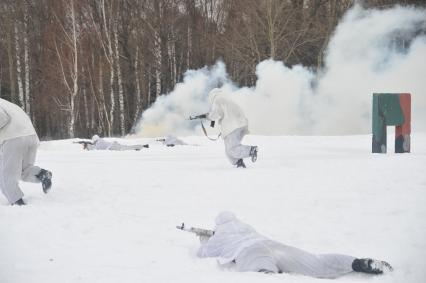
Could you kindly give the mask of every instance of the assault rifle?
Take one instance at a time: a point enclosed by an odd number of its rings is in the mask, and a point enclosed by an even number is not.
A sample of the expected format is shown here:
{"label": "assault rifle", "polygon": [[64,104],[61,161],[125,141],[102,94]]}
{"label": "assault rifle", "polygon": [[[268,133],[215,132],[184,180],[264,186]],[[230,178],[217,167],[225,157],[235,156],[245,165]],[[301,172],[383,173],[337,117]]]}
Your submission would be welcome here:
{"label": "assault rifle", "polygon": [[[190,116],[189,119],[190,120],[207,119],[207,117],[208,113],[203,114],[194,116]],[[212,127],[212,129],[215,125],[215,121],[211,121],[210,123],[210,127]]]}
{"label": "assault rifle", "polygon": [[190,120],[205,119],[207,118],[207,114],[209,113],[206,113],[202,114],[194,116],[190,116],[189,119]]}
{"label": "assault rifle", "polygon": [[79,141],[75,141],[72,143],[81,144],[83,145],[83,149],[87,149],[88,145],[91,144],[89,145],[94,145],[94,142],[90,140],[77,140]]}
{"label": "assault rifle", "polygon": [[208,237],[208,238],[214,235],[215,232],[211,230],[204,229],[192,227],[186,227],[184,223],[183,222],[180,226],[176,226],[177,229],[193,233],[201,237]]}

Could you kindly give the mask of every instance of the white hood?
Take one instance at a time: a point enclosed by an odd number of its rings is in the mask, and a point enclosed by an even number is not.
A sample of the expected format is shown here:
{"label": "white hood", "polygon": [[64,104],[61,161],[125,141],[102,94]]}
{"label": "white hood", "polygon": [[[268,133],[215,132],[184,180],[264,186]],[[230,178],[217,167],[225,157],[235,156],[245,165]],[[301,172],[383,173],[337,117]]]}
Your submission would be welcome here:
{"label": "white hood", "polygon": [[221,89],[215,88],[209,94],[209,100],[211,104],[211,109],[208,115],[208,119],[214,121],[218,121],[221,127],[222,137],[225,137],[233,131],[239,128],[248,127],[248,121],[239,105],[231,99],[231,94],[227,93]]}
{"label": "white hood", "polygon": [[233,261],[243,249],[261,241],[267,240],[268,239],[259,234],[249,225],[238,220],[232,212],[225,211],[218,214],[215,221],[216,221],[215,234],[205,243],[201,246],[198,252],[198,256],[203,257],[217,257],[220,264],[226,264]]}
{"label": "white hood", "polygon": [[210,103],[213,104],[213,102],[215,98],[218,94],[222,93],[222,90],[218,88],[215,88],[213,89],[209,92],[208,97]]}

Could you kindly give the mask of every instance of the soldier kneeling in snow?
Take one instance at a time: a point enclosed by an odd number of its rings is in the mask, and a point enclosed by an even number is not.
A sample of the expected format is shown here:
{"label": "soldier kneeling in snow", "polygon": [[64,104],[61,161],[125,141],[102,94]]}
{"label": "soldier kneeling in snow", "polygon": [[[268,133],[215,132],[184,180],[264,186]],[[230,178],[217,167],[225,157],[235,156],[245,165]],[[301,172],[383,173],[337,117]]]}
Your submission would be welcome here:
{"label": "soldier kneeling in snow", "polygon": [[212,121],[218,121],[221,127],[221,134],[224,141],[226,154],[231,163],[236,166],[244,168],[246,167],[242,159],[250,157],[253,163],[257,160],[257,154],[258,150],[257,146],[252,146],[242,145],[241,142],[245,135],[248,134],[248,121],[240,107],[228,97],[224,91],[218,88],[215,88],[209,92],[209,100],[211,104],[211,109],[209,113],[193,117],[196,118],[206,118]]}
{"label": "soldier kneeling in snow", "polygon": [[41,182],[44,193],[50,191],[52,174],[50,171],[34,166],[39,140],[31,121],[27,114],[18,106],[3,99],[0,99],[0,188],[11,205],[23,205],[27,204],[23,200],[23,193],[19,187],[19,180],[36,183]]}
{"label": "soldier kneeling in snow", "polygon": [[353,272],[360,272],[374,274],[381,274],[386,271],[392,271],[392,267],[387,262],[366,258],[356,258],[352,256],[339,254],[313,254],[297,248],[285,245],[279,242],[271,240],[259,234],[249,225],[244,223],[237,219],[233,213],[229,212],[222,212],[215,218],[216,225],[211,237],[207,236],[200,236],[201,246],[198,252],[198,257],[217,257],[219,264],[227,266],[234,265],[238,271],[249,271],[269,273],[293,273],[320,278],[335,278]]}

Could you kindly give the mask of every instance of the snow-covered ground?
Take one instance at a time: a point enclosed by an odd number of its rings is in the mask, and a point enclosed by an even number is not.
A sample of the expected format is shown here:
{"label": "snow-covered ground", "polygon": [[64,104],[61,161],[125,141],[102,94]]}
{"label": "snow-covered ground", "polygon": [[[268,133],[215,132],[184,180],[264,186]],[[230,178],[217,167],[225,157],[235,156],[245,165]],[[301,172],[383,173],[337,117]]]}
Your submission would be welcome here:
{"label": "snow-covered ground", "polygon": [[[426,282],[426,134],[412,134],[412,154],[371,154],[371,136],[284,136],[280,137],[248,136],[243,143],[260,145],[258,163],[247,162],[247,170],[232,168],[224,155],[222,142],[211,142],[203,137],[187,137],[182,140],[197,146],[165,147],[153,139],[119,140],[124,143],[151,142],[151,148],[140,151],[115,152],[111,151],[86,152],[70,140],[42,142],[38,156],[38,164],[53,171],[54,185],[50,194],[44,195],[39,184],[22,183],[28,207],[8,206],[4,197],[0,196],[0,283],[38,282],[263,282]],[[200,259],[196,257],[198,241],[194,235],[175,229],[184,221],[189,225],[212,229],[215,215],[222,210],[229,210],[270,238],[316,253],[338,252],[361,257],[372,257],[389,261],[395,268],[394,273],[375,277],[359,274],[351,274],[335,280],[316,279],[297,275],[285,274],[269,275],[254,273],[240,273],[219,268],[215,259]],[[393,136],[387,140],[393,152]]]}

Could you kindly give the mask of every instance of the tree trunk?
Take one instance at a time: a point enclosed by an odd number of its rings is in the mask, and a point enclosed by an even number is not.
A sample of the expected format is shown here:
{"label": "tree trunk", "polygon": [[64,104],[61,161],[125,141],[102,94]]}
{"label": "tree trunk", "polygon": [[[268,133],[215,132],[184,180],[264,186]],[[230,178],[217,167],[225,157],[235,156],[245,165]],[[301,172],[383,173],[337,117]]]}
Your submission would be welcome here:
{"label": "tree trunk", "polygon": [[176,49],[175,44],[176,46],[175,40],[175,36],[173,30],[172,30],[168,40],[167,45],[169,60],[169,61],[170,74],[171,84],[172,89],[177,82],[177,78],[176,74],[177,72],[176,61]]}
{"label": "tree trunk", "polygon": [[149,108],[151,104],[151,82],[152,84],[151,79],[152,81],[151,74],[151,66],[148,71],[148,92],[147,103],[146,108]]}
{"label": "tree trunk", "polygon": [[190,26],[190,22],[188,20],[187,35],[187,65],[187,69],[190,69],[190,60],[191,56],[192,42],[192,31]]}
{"label": "tree trunk", "polygon": [[[100,99],[99,119],[102,126],[103,126],[103,122],[105,118],[106,123],[107,127],[104,127],[104,132],[105,130],[110,137],[111,131],[111,126],[106,105],[105,100],[103,85],[103,70],[101,65],[99,68],[99,93]],[[98,132],[100,133],[99,129]]]}
{"label": "tree trunk", "polygon": [[106,56],[108,60],[110,68],[110,86],[109,84],[110,102],[109,121],[108,128],[108,136],[111,136],[113,134],[114,120],[115,103],[114,84],[115,73],[114,70],[114,57],[110,32],[108,28],[107,22],[106,20],[105,1],[103,0],[102,3],[102,12],[103,22],[105,34],[107,40],[108,48],[108,53],[106,53]]}
{"label": "tree trunk", "polygon": [[15,48],[16,64],[16,68],[18,87],[18,97],[19,105],[25,110],[24,90],[23,86],[22,77],[22,71],[20,53],[20,47],[19,36],[20,32],[16,21],[14,25],[15,31],[14,37],[15,39]]}
{"label": "tree trunk", "polygon": [[24,30],[23,34],[24,38],[24,61],[25,83],[25,95],[24,93],[25,101],[25,109],[27,114],[31,116],[31,103],[30,82],[30,67],[29,52],[28,31],[27,33],[28,19],[28,13],[25,7],[24,24]]}
{"label": "tree trunk", "polygon": [[83,84],[82,88],[83,102],[85,122],[85,130],[86,132],[90,131],[91,127],[91,125],[89,115],[89,108],[87,96],[87,92],[85,84]]}
{"label": "tree trunk", "polygon": [[160,35],[156,30],[155,32],[155,36],[154,40],[155,44],[154,44],[155,64],[155,69],[156,87],[155,98],[159,97],[161,94],[161,72],[162,60],[161,43],[161,39]]}
{"label": "tree trunk", "polygon": [[13,29],[11,29],[9,25],[8,28],[6,35],[7,33],[7,49],[9,68],[9,72],[10,98],[13,103],[15,100],[16,93],[15,84],[15,79],[13,70],[14,70],[13,50],[12,44],[13,44],[12,40],[11,33],[13,33]]}
{"label": "tree trunk", "polygon": [[70,138],[74,138],[75,134],[75,125],[76,115],[75,100],[77,96],[78,92],[78,56],[77,41],[76,22],[74,6],[73,0],[71,2],[71,8],[72,30],[72,38],[74,59],[73,70],[73,86],[71,95],[70,100],[70,117],[69,134]]}
{"label": "tree trunk", "polygon": [[98,129],[95,118],[95,111],[97,112],[101,112],[101,110],[99,109],[97,109],[99,111],[96,111],[96,99],[95,99],[94,95],[93,95],[90,100],[91,101],[90,108],[91,110],[89,111],[90,115],[90,128],[91,130],[89,134],[93,133],[94,128],[95,129],[98,130]]}
{"label": "tree trunk", "polygon": [[114,36],[115,58],[114,62],[115,61],[117,69],[117,76],[119,95],[118,97],[119,101],[119,107],[120,127],[120,132],[123,137],[126,133],[125,121],[124,100],[124,94],[122,82],[121,70],[119,56],[118,35],[117,24],[118,24],[115,20],[113,30]]}
{"label": "tree trunk", "polygon": [[268,38],[270,50],[270,54],[269,55],[271,59],[275,59],[276,55],[275,35],[275,22],[272,0],[267,0],[267,14],[268,34]]}
{"label": "tree trunk", "polygon": [[136,47],[135,61],[134,66],[135,70],[136,90],[136,107],[134,116],[133,121],[133,127],[135,127],[138,121],[140,113],[140,110],[142,105],[141,96],[140,77],[138,68],[139,52],[139,46]]}
{"label": "tree trunk", "polygon": [[3,70],[0,64],[0,99],[2,96],[2,72]]}

